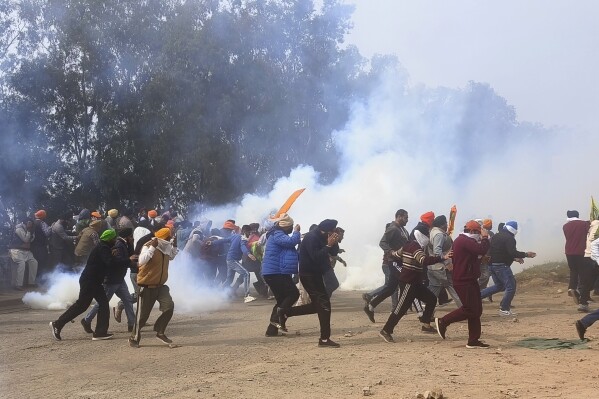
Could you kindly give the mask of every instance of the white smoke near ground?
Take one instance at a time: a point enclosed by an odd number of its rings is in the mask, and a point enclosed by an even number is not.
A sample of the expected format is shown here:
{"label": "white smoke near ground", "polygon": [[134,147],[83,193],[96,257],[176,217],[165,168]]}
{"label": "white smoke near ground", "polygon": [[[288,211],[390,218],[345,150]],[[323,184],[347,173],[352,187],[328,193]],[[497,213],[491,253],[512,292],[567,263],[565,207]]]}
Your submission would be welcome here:
{"label": "white smoke near ground", "polygon": [[599,183],[599,174],[593,172],[596,137],[586,132],[574,132],[564,128],[548,129],[538,125],[518,122],[514,110],[487,85],[473,83],[463,89],[408,87],[403,73],[391,71],[366,101],[354,104],[349,121],[344,129],[334,134],[340,173],[332,184],[320,185],[318,173],[308,165],[299,166],[275,184],[273,190],[265,196],[247,194],[239,205],[232,205],[208,211],[203,216],[218,222],[231,218],[242,224],[259,221],[281,205],[297,188],[306,188],[289,212],[305,233],[310,225],[326,218],[335,218],[346,231],[341,247],[348,251],[341,256],[349,263],[347,269],[337,265],[336,271],[343,289],[370,289],[382,283],[380,239],[388,222],[392,221],[397,208],[405,208],[410,214],[409,230],[414,227],[421,214],[430,210],[448,216],[452,204],[458,207],[455,237],[468,219],[492,217],[496,228],[499,222],[518,220],[520,231],[516,238],[520,250],[537,252],[539,257],[525,262],[525,266],[564,259],[562,229],[567,209],[579,209],[582,218],[587,218],[592,191]]}
{"label": "white smoke near ground", "polygon": [[[176,312],[195,315],[220,309],[228,305],[227,293],[221,289],[209,286],[202,278],[199,269],[199,265],[185,252],[181,251],[169,265],[169,275],[167,283],[175,305]],[[43,292],[29,292],[24,295],[23,302],[33,309],[58,310],[63,310],[67,308],[77,300],[79,293],[79,279],[81,272],[68,272],[60,268],[46,275],[41,287],[47,291]],[[119,300],[115,294],[109,303],[111,307],[116,306]],[[128,275],[124,278],[132,294],[134,291]]]}

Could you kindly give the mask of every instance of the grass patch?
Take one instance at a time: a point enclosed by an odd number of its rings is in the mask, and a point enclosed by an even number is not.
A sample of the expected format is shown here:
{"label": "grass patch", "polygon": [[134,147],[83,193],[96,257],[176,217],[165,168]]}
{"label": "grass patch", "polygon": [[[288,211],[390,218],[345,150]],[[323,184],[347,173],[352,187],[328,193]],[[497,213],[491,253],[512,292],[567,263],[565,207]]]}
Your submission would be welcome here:
{"label": "grass patch", "polygon": [[566,262],[562,261],[563,262],[550,262],[532,266],[527,268],[515,275],[517,282],[521,283],[533,281],[544,280],[554,282],[567,283],[569,280],[569,269]]}

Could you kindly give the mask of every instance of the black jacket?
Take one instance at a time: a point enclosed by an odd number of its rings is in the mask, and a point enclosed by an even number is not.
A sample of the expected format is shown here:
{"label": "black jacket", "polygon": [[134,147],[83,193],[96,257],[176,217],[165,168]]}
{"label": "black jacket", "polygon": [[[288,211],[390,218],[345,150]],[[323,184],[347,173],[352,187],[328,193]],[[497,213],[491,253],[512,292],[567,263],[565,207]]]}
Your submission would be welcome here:
{"label": "black jacket", "polygon": [[102,284],[109,270],[112,266],[113,258],[110,245],[105,242],[101,241],[92,251],[89,256],[87,263],[80,277],[80,282],[87,282],[97,284]]}
{"label": "black jacket", "polygon": [[502,263],[510,266],[513,262],[515,258],[525,258],[527,254],[516,249],[516,242],[515,237],[510,231],[503,229],[492,237],[489,253],[491,260],[490,259],[491,264],[496,263]]}
{"label": "black jacket", "polygon": [[405,227],[401,226],[394,221],[387,225],[385,232],[382,237],[379,243],[380,248],[384,250],[383,263],[387,265],[394,261],[399,261],[398,259],[394,259],[390,254],[391,251],[399,250],[408,242],[409,238],[409,234]]}
{"label": "black jacket", "polygon": [[317,229],[307,233],[300,244],[299,251],[299,275],[324,275],[331,267],[329,256],[335,256],[333,247],[327,247],[327,236],[323,234]]}
{"label": "black jacket", "polygon": [[107,284],[118,284],[122,282],[127,272],[127,269],[131,267],[131,262],[129,258],[131,252],[126,241],[119,237],[112,249],[112,257],[113,257],[111,265],[106,275],[105,282]]}

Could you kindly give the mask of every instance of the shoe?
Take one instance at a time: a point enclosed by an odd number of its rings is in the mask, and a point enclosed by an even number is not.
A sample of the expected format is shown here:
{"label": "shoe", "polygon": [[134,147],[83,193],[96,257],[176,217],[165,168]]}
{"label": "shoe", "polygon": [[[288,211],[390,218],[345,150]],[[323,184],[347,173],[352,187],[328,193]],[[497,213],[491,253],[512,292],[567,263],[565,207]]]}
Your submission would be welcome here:
{"label": "shoe", "polygon": [[84,318],[82,319],[81,320],[81,325],[82,325],[85,332],[89,334],[93,334],[94,332],[94,331],[91,327],[91,323],[86,322],[85,318]]}
{"label": "shoe", "polygon": [[92,337],[92,341],[107,340],[112,338],[113,336],[114,335],[109,333],[101,334],[96,334],[94,333]]}
{"label": "shoe", "polygon": [[132,338],[128,338],[129,346],[134,348],[138,348],[140,347],[139,343],[140,342],[135,340]]}
{"label": "shoe", "polygon": [[56,326],[54,321],[49,323],[52,333],[52,334],[55,340],[61,341],[61,337],[60,335],[61,329]]}
{"label": "shoe", "polygon": [[499,315],[502,316],[517,316],[517,313],[513,312],[510,310],[506,310],[500,309],[499,311]]}
{"label": "shoe", "polygon": [[172,343],[173,341],[170,339],[164,334],[157,334],[156,337],[158,340],[167,345]]}
{"label": "shoe", "polygon": [[277,332],[275,333],[265,333],[265,337],[276,337],[283,336]]}
{"label": "shoe", "polygon": [[325,340],[319,339],[318,343],[318,347],[322,347],[339,348],[340,346],[341,345],[335,342],[330,339]]}
{"label": "shoe", "polygon": [[248,303],[256,300],[256,298],[250,295],[248,295],[244,297],[244,303]]}
{"label": "shoe", "polygon": [[369,305],[366,305],[363,309],[366,314],[367,315],[369,320],[373,323],[375,323],[375,319],[374,315],[375,315],[374,311],[370,310]]}
{"label": "shoe", "polygon": [[379,335],[388,343],[395,343],[395,342],[391,334],[390,334],[384,330],[380,330]]}
{"label": "shoe", "polygon": [[584,341],[585,339],[584,334],[585,336],[586,329],[583,325],[579,319],[577,322],[576,320],[575,326],[579,337],[581,341]]}
{"label": "shoe", "polygon": [[270,325],[275,327],[276,328],[280,331],[284,332],[288,332],[289,331],[280,324],[281,323],[275,322],[270,322]]}
{"label": "shoe", "polygon": [[421,331],[425,333],[437,333],[437,330],[433,327],[430,325],[422,325],[421,327]]}
{"label": "shoe", "polygon": [[578,312],[584,313],[588,313],[589,312],[589,308],[588,304],[580,304],[578,307]]}
{"label": "shoe", "polygon": [[117,307],[113,307],[113,314],[115,319],[117,323],[121,323],[121,319],[123,308],[119,306]]}
{"label": "shoe", "polygon": [[471,349],[486,349],[490,347],[490,345],[482,342],[481,341],[477,341],[473,343],[468,343],[466,346],[466,348]]}
{"label": "shoe", "polygon": [[288,332],[288,330],[286,327],[286,321],[288,317],[285,315],[284,310],[285,309],[279,308],[278,308],[277,312],[279,324],[280,325],[279,329],[284,332]]}
{"label": "shoe", "polygon": [[129,325],[128,324],[127,330],[128,332],[132,332],[133,331],[133,327],[135,326]]}
{"label": "shoe", "polygon": [[438,335],[443,339],[446,339],[446,331],[447,327],[444,323],[440,318],[435,318],[435,324]]}
{"label": "shoe", "polygon": [[363,295],[362,293],[362,298],[365,302],[367,306],[368,305],[372,299],[372,298],[368,293],[364,293]]}
{"label": "shoe", "polygon": [[574,303],[578,305],[580,302],[580,294],[577,290],[573,289],[568,289],[568,296],[572,297],[574,302]]}

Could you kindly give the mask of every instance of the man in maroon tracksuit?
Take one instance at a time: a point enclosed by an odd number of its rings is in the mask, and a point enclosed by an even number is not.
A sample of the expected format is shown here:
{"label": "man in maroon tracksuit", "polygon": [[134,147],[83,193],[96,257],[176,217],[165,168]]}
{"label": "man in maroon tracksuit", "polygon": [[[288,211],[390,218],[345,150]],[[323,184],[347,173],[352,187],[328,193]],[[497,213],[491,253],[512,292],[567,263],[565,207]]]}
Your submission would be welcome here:
{"label": "man in maroon tracksuit", "polygon": [[[588,267],[584,257],[586,245],[587,235],[590,226],[590,222],[579,219],[579,213],[575,210],[567,210],[567,222],[563,225],[563,230],[566,241],[565,246],[565,253],[570,271],[570,276],[568,290],[568,295],[572,297],[576,304],[588,305],[589,294],[586,289],[579,291],[579,283],[587,277],[588,271],[592,272],[592,267]],[[588,291],[590,291],[591,283]]]}
{"label": "man in maroon tracksuit", "polygon": [[453,286],[462,302],[462,306],[441,318],[436,318],[435,322],[438,334],[444,339],[446,330],[450,324],[468,319],[468,326],[469,336],[466,348],[486,348],[490,346],[480,341],[481,327],[482,304],[478,279],[480,275],[480,261],[479,256],[487,253],[490,247],[488,232],[472,219],[466,225],[463,233],[458,236],[453,244]]}

